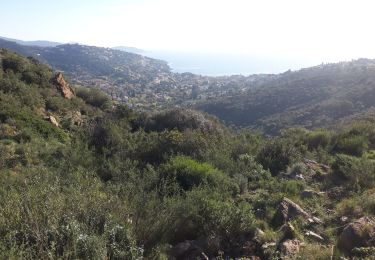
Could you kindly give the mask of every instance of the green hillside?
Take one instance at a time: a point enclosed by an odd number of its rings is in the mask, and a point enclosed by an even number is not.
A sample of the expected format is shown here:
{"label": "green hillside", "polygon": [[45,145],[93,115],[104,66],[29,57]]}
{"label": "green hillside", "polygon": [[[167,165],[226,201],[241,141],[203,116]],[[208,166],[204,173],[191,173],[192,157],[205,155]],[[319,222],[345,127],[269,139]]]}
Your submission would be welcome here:
{"label": "green hillside", "polygon": [[332,126],[340,121],[361,117],[367,114],[372,115],[375,104],[375,60],[360,59],[356,61],[322,65],[293,72],[285,72],[257,87],[250,89],[244,93],[231,95],[201,103],[196,107],[218,117],[228,123],[239,126],[259,128],[268,133],[275,134],[281,129],[286,127],[299,126],[311,128]]}
{"label": "green hillside", "polygon": [[0,57],[0,259],[233,259],[237,258],[268,259],[288,258],[299,259],[337,259],[341,256],[362,258],[373,255],[375,222],[374,218],[375,164],[374,160],[375,138],[375,122],[364,120],[346,125],[338,131],[295,129],[284,130],[279,137],[268,138],[251,131],[234,132],[219,123],[217,119],[193,110],[175,109],[162,112],[140,113],[112,102],[108,96],[96,89],[72,88],[61,75],[32,58],[25,58],[2,48]]}

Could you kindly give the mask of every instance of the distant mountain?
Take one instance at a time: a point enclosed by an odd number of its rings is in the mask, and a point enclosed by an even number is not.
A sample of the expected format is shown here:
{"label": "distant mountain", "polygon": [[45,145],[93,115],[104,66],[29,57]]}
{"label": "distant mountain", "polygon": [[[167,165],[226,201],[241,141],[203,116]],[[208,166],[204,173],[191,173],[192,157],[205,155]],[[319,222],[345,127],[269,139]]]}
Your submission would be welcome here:
{"label": "distant mountain", "polygon": [[144,50],[133,47],[121,46],[115,46],[117,47],[112,47],[112,49],[118,50],[122,51],[127,52],[138,54],[142,54],[141,55],[146,53],[146,51]]}
{"label": "distant mountain", "polygon": [[15,39],[4,37],[0,36],[0,39],[6,40],[8,41],[15,42],[21,45],[30,46],[47,47],[55,47],[59,45],[63,44],[63,43],[47,41],[42,40],[30,41],[26,41]]}
{"label": "distant mountain", "polygon": [[154,80],[162,74],[167,74],[171,72],[166,62],[142,56],[137,54],[106,48],[73,44],[64,44],[53,47],[45,47],[21,45],[15,42],[0,39],[0,48],[5,48],[16,52],[26,56],[31,56],[45,63],[49,64],[52,68],[62,71],[70,77],[74,83],[107,88],[130,84],[146,84]]}

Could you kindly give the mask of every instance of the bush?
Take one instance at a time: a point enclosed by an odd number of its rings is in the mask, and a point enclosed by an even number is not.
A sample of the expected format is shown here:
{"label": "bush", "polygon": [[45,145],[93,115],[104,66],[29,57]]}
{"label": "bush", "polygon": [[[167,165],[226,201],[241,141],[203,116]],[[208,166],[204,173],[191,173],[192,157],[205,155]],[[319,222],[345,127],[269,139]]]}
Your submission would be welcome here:
{"label": "bush", "polygon": [[[174,243],[190,239],[197,239],[201,237],[218,239],[221,249],[230,251],[231,247],[238,245],[244,235],[250,236],[255,227],[255,221],[251,206],[245,202],[235,203],[225,194],[220,194],[220,191],[209,189],[196,189],[186,193],[186,198],[182,198],[177,200],[172,198],[170,200],[169,212],[173,212],[169,230],[169,242]],[[208,252],[217,256],[218,252]]]}
{"label": "bush", "polygon": [[308,133],[306,138],[308,147],[310,150],[315,149],[316,149],[319,147],[323,148],[327,148],[330,145],[332,137],[332,133],[327,131],[319,130],[320,131],[315,131]]}
{"label": "bush", "polygon": [[203,133],[210,134],[222,134],[226,129],[219,123],[217,119],[213,117],[194,110],[177,108],[163,112],[157,113],[151,116],[146,116],[138,122],[139,126],[144,128],[147,131],[156,131],[160,132],[166,130],[171,130],[176,129],[182,132],[186,130],[198,130]]}
{"label": "bush", "polygon": [[336,151],[342,153],[355,156],[362,156],[362,155],[368,148],[368,144],[369,142],[367,138],[368,137],[355,135],[353,136],[343,136],[339,137],[336,146]]}
{"label": "bush", "polygon": [[267,143],[260,151],[257,156],[257,160],[263,165],[264,169],[268,169],[273,175],[277,175],[282,171],[286,170],[288,165],[289,165],[295,161],[300,157],[298,150],[294,146],[294,145],[284,140],[274,140]]}
{"label": "bush", "polygon": [[81,98],[87,103],[95,107],[103,109],[106,109],[110,107],[111,101],[108,95],[98,89],[78,88],[76,90],[76,95]]}
{"label": "bush", "polygon": [[194,187],[203,186],[207,185],[215,187],[221,187],[225,189],[236,189],[234,183],[222,172],[214,168],[208,163],[200,163],[191,159],[187,157],[178,156],[173,158],[167,163],[161,166],[160,170],[162,179],[172,180],[176,180],[180,187],[185,191],[190,190]]}
{"label": "bush", "polygon": [[2,58],[2,64],[3,70],[11,70],[15,73],[19,73],[24,71],[26,70],[28,65],[26,61],[25,63],[25,59],[20,56],[7,52],[7,56]]}
{"label": "bush", "polygon": [[127,228],[117,225],[111,229],[109,233],[109,237],[107,245],[108,257],[111,259],[128,260],[137,259],[142,256],[142,249],[137,247],[134,239],[131,233]]}
{"label": "bush", "polygon": [[356,191],[367,188],[372,187],[375,183],[375,163],[373,160],[365,158],[358,158],[346,155],[340,154],[335,156],[335,160],[332,166],[333,172],[339,179],[347,182],[348,188]]}

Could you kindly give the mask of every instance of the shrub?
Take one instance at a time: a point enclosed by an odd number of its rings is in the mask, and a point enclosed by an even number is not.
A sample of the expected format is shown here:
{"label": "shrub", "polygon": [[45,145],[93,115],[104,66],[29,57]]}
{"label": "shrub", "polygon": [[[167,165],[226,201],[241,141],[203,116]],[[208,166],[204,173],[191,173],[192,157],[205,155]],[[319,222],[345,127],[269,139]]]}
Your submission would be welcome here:
{"label": "shrub", "polygon": [[151,116],[146,116],[138,122],[139,126],[144,128],[147,131],[156,131],[160,132],[165,130],[169,130],[176,129],[180,131],[191,130],[198,130],[204,133],[212,133],[220,134],[224,132],[224,127],[220,125],[217,119],[213,117],[191,109],[185,109],[177,108],[155,114]]}
{"label": "shrub", "polygon": [[24,61],[27,59],[22,58],[22,57],[8,52],[6,57],[3,57],[2,60],[2,64],[3,70],[11,70],[15,73],[17,73],[25,71],[28,65],[27,62]]}
{"label": "shrub", "polygon": [[336,146],[336,150],[339,152],[355,156],[362,156],[362,154],[366,151],[368,147],[368,142],[369,144],[367,137],[363,136],[355,135],[353,136],[343,136],[338,138]]}
{"label": "shrub", "polygon": [[306,138],[307,140],[307,144],[309,149],[316,149],[319,147],[326,148],[330,145],[332,136],[332,133],[327,131],[320,130],[316,130],[318,131],[315,131],[308,133]]}
{"label": "shrub", "polygon": [[333,172],[335,176],[342,180],[346,181],[349,188],[353,190],[360,190],[366,188],[372,187],[375,183],[375,163],[373,160],[365,158],[358,158],[346,155],[340,154],[335,156],[335,160],[332,166]]}
{"label": "shrub", "polygon": [[225,189],[232,188],[230,189],[235,189],[234,183],[222,172],[214,168],[208,163],[200,163],[194,160],[187,157],[178,156],[173,158],[167,163],[161,166],[160,170],[162,179],[172,180],[176,180],[180,187],[184,190],[190,190],[194,187],[204,185],[208,185],[216,187],[222,187]]}
{"label": "shrub", "polygon": [[264,169],[268,169],[274,175],[276,175],[282,171],[285,171],[290,164],[297,160],[300,155],[296,148],[290,143],[284,140],[274,140],[267,143],[260,151],[257,156],[257,160],[263,165]]}
{"label": "shrub", "polygon": [[[221,245],[221,249],[229,251],[231,247],[235,246],[245,234],[249,236],[254,230],[255,226],[255,221],[251,206],[245,202],[236,203],[225,194],[221,194],[220,191],[213,189],[205,189],[194,189],[186,194],[186,198],[176,199],[171,198],[169,211],[173,212],[169,230],[169,242],[174,242],[183,241],[187,239],[196,239],[200,237],[213,238],[219,239]],[[218,251],[209,253],[216,254]]]}
{"label": "shrub", "polygon": [[97,107],[103,109],[109,108],[111,102],[109,96],[107,95],[103,92],[98,89],[78,88],[76,90],[76,95],[81,98],[87,103],[95,107]]}

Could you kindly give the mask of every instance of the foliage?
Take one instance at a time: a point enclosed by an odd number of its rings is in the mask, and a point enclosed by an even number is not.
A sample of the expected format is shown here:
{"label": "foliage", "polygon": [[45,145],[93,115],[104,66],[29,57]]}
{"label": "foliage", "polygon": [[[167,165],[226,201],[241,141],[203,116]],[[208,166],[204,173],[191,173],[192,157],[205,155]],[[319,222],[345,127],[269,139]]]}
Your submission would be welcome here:
{"label": "foliage", "polygon": [[296,161],[299,156],[297,149],[286,141],[284,140],[274,140],[267,143],[261,150],[257,156],[257,160],[262,164],[265,169],[269,169],[272,174],[275,175],[287,169],[287,166]]}
{"label": "foliage", "polygon": [[95,107],[102,108],[100,109],[105,109],[109,107],[110,105],[110,100],[108,96],[104,93],[98,89],[78,88],[76,90],[76,95],[81,98],[87,103]]}
{"label": "foliage", "polygon": [[190,190],[194,187],[205,185],[212,187],[219,187],[219,186],[227,188],[231,186],[231,180],[222,172],[214,168],[208,163],[199,163],[189,158],[183,157],[174,157],[167,163],[161,166],[160,173],[161,171],[161,178],[165,179],[176,180],[180,187],[184,190]]}
{"label": "foliage", "polygon": [[[209,258],[233,259],[253,255],[265,258],[278,257],[277,246],[261,247],[266,243],[279,242],[285,235],[271,224],[283,198],[289,198],[312,216],[322,218],[324,225],[314,225],[299,217],[291,223],[295,228],[297,237],[305,242],[295,259],[325,259],[331,256],[332,248],[343,226],[340,219],[346,215],[350,221],[363,216],[374,216],[375,162],[371,153],[375,147],[375,123],[371,120],[354,123],[335,131],[322,129],[312,130],[293,128],[283,130],[279,136],[271,138],[250,130],[234,131],[221,125],[217,119],[190,109],[176,109],[149,114],[136,112],[126,106],[110,102],[108,97],[96,90],[77,89],[78,97],[64,99],[50,82],[51,70],[33,60],[2,50],[0,56],[0,259],[167,259],[176,244],[189,240],[197,244]],[[324,240],[317,244],[303,235],[309,229],[323,236]],[[59,127],[44,119],[53,117],[59,121]],[[364,254],[367,250],[359,249],[352,254]],[[339,257],[341,253],[334,249],[333,257]]]}
{"label": "foliage", "polygon": [[347,181],[347,185],[351,187],[351,189],[355,189],[359,190],[367,188],[371,188],[375,183],[375,174],[374,176],[375,168],[375,162],[369,159],[363,158],[357,158],[346,155],[338,154],[340,155],[336,155],[335,161],[332,167],[334,173],[339,179]]}

